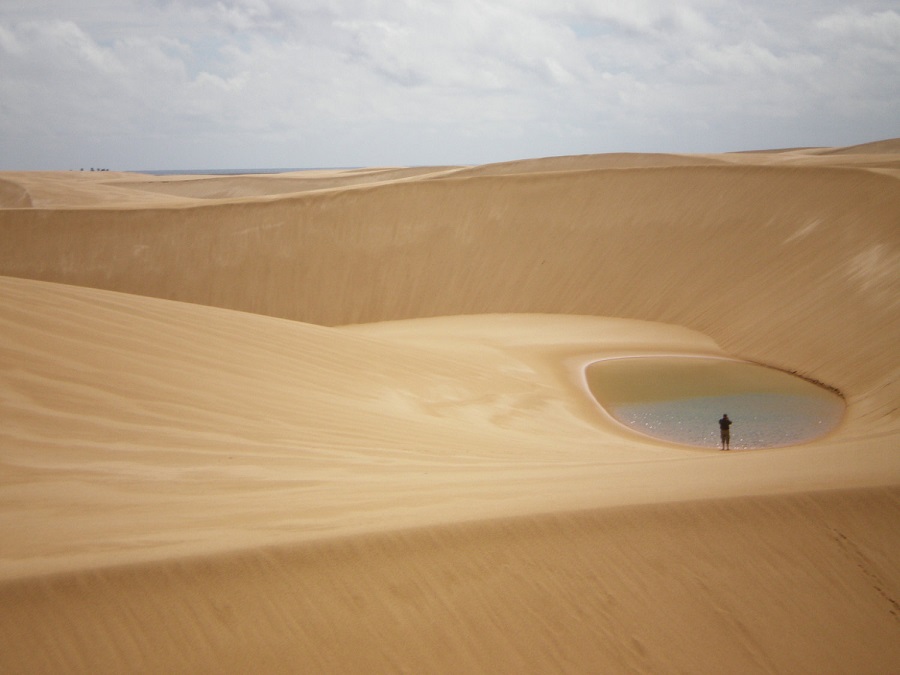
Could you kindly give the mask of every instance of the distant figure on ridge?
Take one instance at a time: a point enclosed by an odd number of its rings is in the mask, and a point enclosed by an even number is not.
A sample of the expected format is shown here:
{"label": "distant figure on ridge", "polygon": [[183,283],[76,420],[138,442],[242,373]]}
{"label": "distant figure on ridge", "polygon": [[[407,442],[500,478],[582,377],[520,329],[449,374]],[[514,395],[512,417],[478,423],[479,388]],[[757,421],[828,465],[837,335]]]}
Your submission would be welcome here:
{"label": "distant figure on ridge", "polygon": [[721,434],[722,450],[730,450],[730,426],[732,423],[727,414],[723,414],[723,416],[719,421],[720,430]]}

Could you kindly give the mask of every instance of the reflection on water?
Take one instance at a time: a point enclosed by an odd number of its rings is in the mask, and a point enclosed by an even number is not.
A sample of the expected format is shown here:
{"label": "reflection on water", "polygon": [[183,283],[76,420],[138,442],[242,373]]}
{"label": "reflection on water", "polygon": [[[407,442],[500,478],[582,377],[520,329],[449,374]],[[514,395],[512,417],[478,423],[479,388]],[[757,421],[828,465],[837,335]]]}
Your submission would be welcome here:
{"label": "reflection on water", "polygon": [[839,425],[845,408],[843,399],[830,391],[807,381],[780,371],[741,361],[685,357],[642,357],[605,360],[590,365],[586,371],[588,384],[597,401],[619,422],[641,433],[667,441],[702,447],[720,446],[718,419],[726,412],[731,419],[731,449],[781,446],[805,442],[827,434]]}

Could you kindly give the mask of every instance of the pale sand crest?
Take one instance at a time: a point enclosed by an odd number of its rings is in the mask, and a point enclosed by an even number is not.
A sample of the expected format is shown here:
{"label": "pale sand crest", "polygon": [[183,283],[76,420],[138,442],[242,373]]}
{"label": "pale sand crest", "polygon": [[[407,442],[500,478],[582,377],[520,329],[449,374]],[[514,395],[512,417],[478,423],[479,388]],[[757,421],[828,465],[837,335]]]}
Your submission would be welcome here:
{"label": "pale sand crest", "polygon": [[[109,172],[0,174],[0,416],[0,672],[890,672],[900,670],[900,412],[900,189],[896,140],[845,149],[804,149],[711,156],[629,155],[554,158],[480,167],[341,170],[266,176],[153,177]],[[581,367],[603,356],[657,353],[740,356],[790,370],[840,389],[849,406],[839,431],[814,443],[777,450],[726,453],[687,449],[631,435],[607,418],[584,389]]]}

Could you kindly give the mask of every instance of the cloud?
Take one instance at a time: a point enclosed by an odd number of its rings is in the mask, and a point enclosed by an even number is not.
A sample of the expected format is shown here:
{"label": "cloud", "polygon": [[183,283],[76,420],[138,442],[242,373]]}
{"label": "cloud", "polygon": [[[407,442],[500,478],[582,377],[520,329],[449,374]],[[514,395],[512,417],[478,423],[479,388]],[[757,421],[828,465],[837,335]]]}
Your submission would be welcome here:
{"label": "cloud", "polygon": [[815,23],[818,28],[840,39],[865,40],[890,49],[896,53],[898,44],[900,44],[900,14],[896,11],[881,11],[869,13],[864,13],[858,8],[848,8],[835,13],[824,16]]}
{"label": "cloud", "polygon": [[802,6],[768,0],[695,0],[679,3],[656,0],[448,0],[439,3],[404,0],[85,0],[78,3],[7,0],[0,14],[0,136],[4,146],[1,168],[65,168],[60,162],[108,163],[127,169],[143,166],[335,165],[481,162],[537,155],[621,150],[709,151],[777,145],[845,144],[896,135],[897,77],[900,17],[889,3],[824,1]]}

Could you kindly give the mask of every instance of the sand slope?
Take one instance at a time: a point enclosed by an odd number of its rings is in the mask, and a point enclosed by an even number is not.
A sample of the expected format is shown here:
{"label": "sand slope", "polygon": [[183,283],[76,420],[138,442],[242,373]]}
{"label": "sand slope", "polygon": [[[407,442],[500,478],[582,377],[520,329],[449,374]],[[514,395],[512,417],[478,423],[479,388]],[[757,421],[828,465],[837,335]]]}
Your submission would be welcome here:
{"label": "sand slope", "polygon": [[491,313],[558,313],[629,317],[682,325],[708,334],[730,352],[805,371],[855,396],[854,379],[868,388],[890,380],[895,362],[884,362],[900,326],[897,237],[900,192],[898,180],[868,170],[741,166],[611,170],[426,181],[267,201],[237,200],[202,207],[51,210],[17,209],[0,212],[0,249],[8,253],[0,263],[2,274],[85,285],[272,315],[323,325],[359,323],[425,316]]}
{"label": "sand slope", "polygon": [[4,648],[0,661],[10,671],[279,672],[808,672],[891,672],[900,658],[896,572],[895,537],[900,505],[897,492],[876,492],[734,500],[548,516],[364,536],[293,547],[262,549],[235,555],[83,572],[72,576],[35,579],[0,588]]}
{"label": "sand slope", "polygon": [[[5,173],[0,224],[0,542],[0,668],[5,672],[245,672],[250,669],[291,672],[890,672],[900,667],[900,530],[900,474],[897,349],[900,326],[900,188],[885,166],[890,154],[868,154],[761,153],[744,156],[555,158],[472,169],[376,170],[326,175],[168,180],[158,191],[145,176]],[[638,353],[732,354],[796,371],[842,390],[850,406],[841,428],[828,438],[790,449],[730,453],[685,449],[633,436],[605,417],[585,391],[580,366],[599,356]]]}

